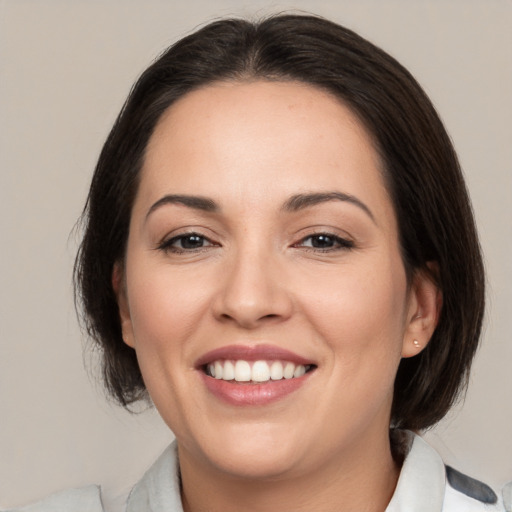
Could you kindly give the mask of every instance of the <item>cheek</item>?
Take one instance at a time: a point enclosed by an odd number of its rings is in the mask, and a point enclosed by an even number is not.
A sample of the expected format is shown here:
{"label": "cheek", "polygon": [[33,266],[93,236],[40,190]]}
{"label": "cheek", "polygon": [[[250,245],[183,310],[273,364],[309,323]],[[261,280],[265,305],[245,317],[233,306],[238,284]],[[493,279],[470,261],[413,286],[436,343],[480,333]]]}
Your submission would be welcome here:
{"label": "cheek", "polygon": [[147,345],[154,345],[162,349],[177,349],[181,347],[180,341],[185,338],[203,312],[204,306],[206,300],[205,287],[191,281],[189,276],[182,276],[178,273],[165,272],[165,269],[149,267],[146,271],[137,269],[138,271],[128,275],[128,295],[130,299],[130,310],[134,332],[138,348],[145,349]]}
{"label": "cheek", "polygon": [[[329,439],[336,440],[343,429],[347,429],[347,435],[354,435],[376,424],[386,424],[389,420],[395,378],[401,354],[407,286],[403,267],[383,258],[375,258],[370,265],[348,264],[342,268],[315,273],[315,278],[306,283],[303,275],[295,290],[310,290],[307,294],[302,292],[299,299],[305,322],[312,327],[315,341],[323,358],[319,361],[322,369],[322,377],[315,404],[319,425],[329,417]],[[328,349],[320,351],[321,347]]]}
{"label": "cheek", "polygon": [[[147,388],[154,403],[165,418],[174,417],[176,410],[182,410],[182,415],[187,414],[182,408],[187,407],[178,399],[186,390],[187,370],[193,370],[194,359],[190,356],[193,337],[204,316],[208,301],[205,292],[206,287],[175,271],[171,274],[168,268],[149,264],[137,265],[135,261],[131,268],[127,267],[127,280],[129,303],[133,333],[138,362]],[[166,413],[167,409],[173,413]]]}
{"label": "cheek", "polygon": [[164,419],[174,432],[181,432],[186,424],[199,410],[189,391],[188,375],[193,368],[193,359],[190,355],[191,350],[190,343],[204,315],[206,299],[203,286],[196,286],[188,279],[182,278],[174,273],[172,277],[160,268],[158,271],[142,271],[135,266],[136,272],[127,275],[129,304],[138,363],[146,386],[153,402]]}
{"label": "cheek", "polygon": [[345,367],[351,367],[353,372],[366,367],[371,363],[378,362],[380,368],[387,360],[394,368],[400,358],[402,342],[407,288],[405,274],[401,265],[395,264],[391,261],[386,264],[381,261],[380,265],[367,266],[362,270],[354,267],[342,269],[324,276],[317,276],[314,287],[305,287],[303,283],[301,288],[313,291],[307,295],[303,295],[304,309],[309,319],[330,349],[333,363]]}

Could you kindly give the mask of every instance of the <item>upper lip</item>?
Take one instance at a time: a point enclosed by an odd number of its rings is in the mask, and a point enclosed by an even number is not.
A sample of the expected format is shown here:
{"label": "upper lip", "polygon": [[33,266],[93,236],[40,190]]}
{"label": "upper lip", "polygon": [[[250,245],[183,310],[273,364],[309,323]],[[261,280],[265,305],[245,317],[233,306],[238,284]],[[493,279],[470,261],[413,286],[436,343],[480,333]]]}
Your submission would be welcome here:
{"label": "upper lip", "polygon": [[276,346],[265,344],[260,344],[256,345],[230,345],[211,350],[198,358],[195,365],[198,368],[218,360],[244,360],[248,361],[267,360],[278,360],[291,362],[297,365],[313,365],[314,362],[291,351]]}

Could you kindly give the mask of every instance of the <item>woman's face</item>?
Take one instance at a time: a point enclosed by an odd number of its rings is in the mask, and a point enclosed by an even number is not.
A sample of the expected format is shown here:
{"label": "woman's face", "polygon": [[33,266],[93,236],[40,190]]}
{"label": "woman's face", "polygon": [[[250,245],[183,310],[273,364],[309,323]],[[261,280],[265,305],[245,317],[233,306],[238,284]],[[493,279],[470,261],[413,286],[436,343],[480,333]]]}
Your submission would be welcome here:
{"label": "woman's face", "polygon": [[241,476],[274,477],[311,471],[344,457],[351,457],[387,439],[394,379],[401,356],[413,355],[413,328],[419,313],[416,286],[408,287],[399,247],[396,218],[379,169],[379,160],[369,135],[351,111],[329,94],[302,83],[219,83],[188,94],[172,106],[161,119],[149,143],[131,219],[123,279],[114,276],[118,292],[125,342],[135,348],[144,380],[155,405],[179,441],[181,461]]}

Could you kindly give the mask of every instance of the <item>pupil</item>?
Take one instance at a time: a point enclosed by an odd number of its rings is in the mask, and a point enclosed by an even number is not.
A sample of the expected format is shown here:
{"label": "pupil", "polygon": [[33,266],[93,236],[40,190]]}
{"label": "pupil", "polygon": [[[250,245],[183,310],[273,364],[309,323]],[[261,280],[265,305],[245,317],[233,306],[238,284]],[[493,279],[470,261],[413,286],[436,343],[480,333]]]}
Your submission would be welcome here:
{"label": "pupil", "polygon": [[186,249],[192,249],[200,247],[202,247],[203,243],[203,241],[202,237],[196,235],[192,235],[182,239],[182,247]]}
{"label": "pupil", "polygon": [[333,243],[332,237],[324,235],[318,235],[312,238],[312,245],[317,248],[324,248],[332,246],[332,241]]}

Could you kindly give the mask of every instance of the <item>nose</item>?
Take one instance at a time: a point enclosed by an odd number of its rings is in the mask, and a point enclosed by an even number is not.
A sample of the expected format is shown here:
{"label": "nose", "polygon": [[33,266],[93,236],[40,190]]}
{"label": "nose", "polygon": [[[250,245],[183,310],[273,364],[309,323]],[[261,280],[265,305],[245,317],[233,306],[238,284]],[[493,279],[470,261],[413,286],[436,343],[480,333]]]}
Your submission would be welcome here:
{"label": "nose", "polygon": [[245,329],[255,329],[264,324],[286,320],[291,316],[293,308],[293,302],[291,294],[287,287],[285,274],[279,264],[278,258],[255,250],[248,250],[241,254],[237,254],[225,270],[224,275],[219,276],[220,284],[219,290],[214,300],[213,309],[215,318],[222,322],[231,322]]}

